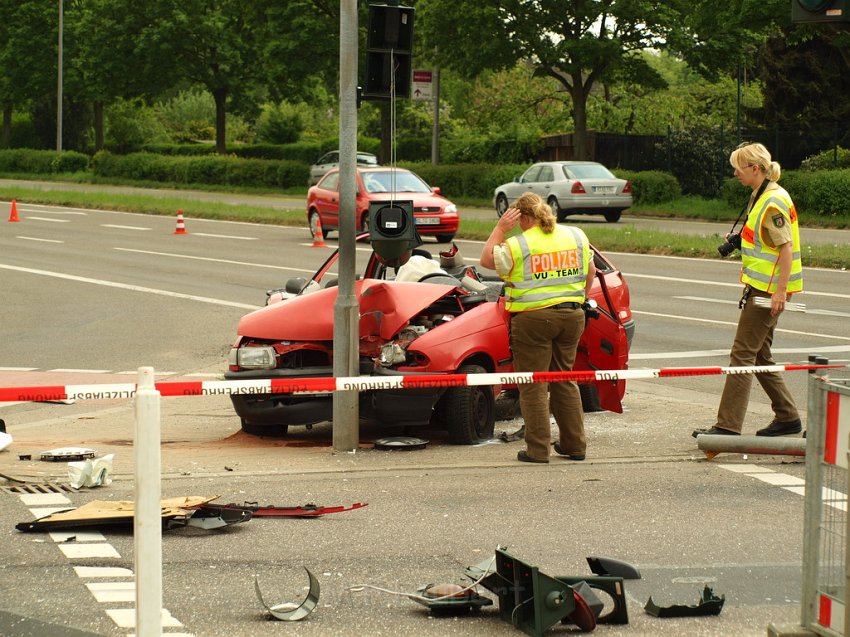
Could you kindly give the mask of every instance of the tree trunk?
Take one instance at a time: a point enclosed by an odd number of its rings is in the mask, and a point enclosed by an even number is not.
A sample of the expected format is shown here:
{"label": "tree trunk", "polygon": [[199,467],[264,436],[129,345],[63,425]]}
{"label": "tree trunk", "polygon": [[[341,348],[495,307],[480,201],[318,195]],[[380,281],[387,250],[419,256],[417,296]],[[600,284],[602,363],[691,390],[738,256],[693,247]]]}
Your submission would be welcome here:
{"label": "tree trunk", "polygon": [[570,89],[573,104],[572,105],[574,124],[575,155],[573,159],[580,160],[585,160],[589,159],[587,145],[587,112],[586,105],[587,95],[581,83],[581,78],[578,78],[577,83],[574,79],[573,85]]}
{"label": "tree trunk", "polygon": [[5,148],[9,148],[11,143],[11,136],[12,120],[13,108],[11,104],[6,104],[3,108],[2,139],[0,139],[0,147]]}
{"label": "tree trunk", "polygon": [[226,112],[225,108],[227,93],[227,88],[220,88],[213,91],[216,109],[216,153],[222,155],[226,154]]}
{"label": "tree trunk", "polygon": [[103,151],[104,147],[104,105],[102,100],[96,100],[94,103],[94,124],[95,146],[95,152]]}

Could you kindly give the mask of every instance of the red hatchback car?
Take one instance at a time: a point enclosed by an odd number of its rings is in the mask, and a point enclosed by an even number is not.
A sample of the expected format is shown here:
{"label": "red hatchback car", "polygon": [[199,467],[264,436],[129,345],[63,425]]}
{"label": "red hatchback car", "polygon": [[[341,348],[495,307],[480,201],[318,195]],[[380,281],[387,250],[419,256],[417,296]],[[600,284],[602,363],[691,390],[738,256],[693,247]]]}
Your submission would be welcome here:
{"label": "red hatchback car", "polygon": [[[441,195],[439,188],[431,187],[415,173],[406,169],[389,167],[357,167],[356,228],[364,233],[369,231],[369,206],[371,201],[385,201],[389,199],[413,200],[414,220],[418,233],[423,236],[433,236],[441,243],[451,242],[458,228],[459,222],[456,205]],[[327,173],[319,182],[308,190],[306,210],[312,236],[316,237],[317,219],[321,220],[323,238],[330,231],[339,230],[339,169]]]}
{"label": "red hatchback car", "polygon": [[[362,278],[354,283],[359,304],[359,346],[360,376],[385,377],[462,373],[509,372],[513,370],[508,334],[508,319],[501,281],[484,279],[474,267],[463,265],[441,269],[427,257],[416,257],[393,273],[372,254]],[[244,380],[328,377],[333,375],[334,309],[338,288],[331,272],[339,266],[336,250],[310,279],[292,278],[283,289],[270,290],[266,307],[246,315],[239,322],[237,338],[229,354],[226,380]],[[360,392],[360,416],[387,426],[431,426],[447,430],[449,442],[468,445],[493,436],[496,414],[496,398],[503,386],[472,386],[445,388],[404,388]],[[574,370],[621,369],[627,366],[629,344],[634,328],[627,285],[619,271],[600,252],[594,252],[597,275],[590,296],[598,308],[587,312],[587,323],[578,348]],[[244,432],[261,435],[283,435],[290,426],[307,426],[332,419],[332,397],[330,393],[235,394],[230,396]],[[580,386],[586,411],[602,409],[620,412],[626,381],[604,380]],[[429,265],[430,269],[406,270],[418,258],[418,266]]]}

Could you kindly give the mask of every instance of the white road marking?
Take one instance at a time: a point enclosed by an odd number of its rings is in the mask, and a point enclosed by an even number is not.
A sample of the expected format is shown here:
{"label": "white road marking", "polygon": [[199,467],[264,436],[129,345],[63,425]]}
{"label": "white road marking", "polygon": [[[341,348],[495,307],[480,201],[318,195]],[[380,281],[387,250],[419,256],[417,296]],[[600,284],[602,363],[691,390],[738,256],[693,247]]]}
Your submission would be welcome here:
{"label": "white road marking", "polygon": [[48,239],[32,237],[21,236],[17,236],[16,238],[24,240],[36,241],[61,244],[65,242],[61,240]]}
{"label": "white road marking", "polygon": [[65,556],[70,559],[103,558],[109,558],[116,559],[121,557],[117,550],[111,544],[105,543],[73,544],[75,543],[62,543],[57,545]]}
{"label": "white road marking", "polygon": [[[719,299],[691,296],[675,296],[671,298],[680,300],[693,301],[724,304],[729,305],[737,305],[737,301],[725,299]],[[805,311],[807,314],[840,317],[850,317],[850,313],[839,312],[837,311],[813,309],[807,307]],[[786,311],[788,308],[786,304]]]}
{"label": "white road marking", "polygon": [[[108,609],[106,612],[119,628],[134,629],[136,625],[135,614],[135,609]],[[167,609],[162,608],[162,627],[182,627],[181,623],[173,617]],[[171,637],[175,637],[175,633],[167,633]]]}
{"label": "white road marking", "polygon": [[86,583],[86,586],[98,602],[103,603],[126,602],[134,602],[136,590],[135,582],[93,582],[91,583]]}
{"label": "white road marking", "polygon": [[195,236],[199,236],[215,238],[220,238],[242,240],[250,241],[259,240],[259,237],[233,236],[235,235],[225,235],[197,232],[189,233]]}
{"label": "white road marking", "polygon": [[21,494],[20,497],[21,501],[27,506],[32,507],[50,505],[70,505],[71,501],[67,497],[60,493],[29,493],[27,494]]}
{"label": "white road marking", "polygon": [[153,251],[115,247],[113,249],[119,251],[151,255],[212,262],[243,266],[299,272],[313,273],[316,269],[296,268],[263,264],[213,258]]}
{"label": "white road marking", "polygon": [[88,369],[66,368],[57,368],[48,370],[48,372],[63,373],[91,373],[104,374],[109,372],[111,370],[98,370]]}
{"label": "white road marking", "polygon": [[[642,360],[694,358],[699,358],[715,356],[729,356],[729,348],[725,349],[699,350],[672,352],[661,352],[645,353],[629,352],[629,361]],[[850,345],[842,345],[838,346],[834,346],[795,348],[772,348],[772,354],[798,354],[806,356],[810,354],[821,354],[846,352],[850,351]],[[829,359],[833,363],[839,363],[843,359]]]}
{"label": "white road marking", "polygon": [[[720,325],[737,326],[737,322],[723,321],[694,317],[642,311],[631,310],[633,315],[641,315],[680,320],[691,322],[693,321]],[[776,328],[774,332],[792,334],[796,336],[807,336],[839,340],[850,341],[850,337],[841,336],[811,332],[801,332],[803,331]]]}
{"label": "white road marking", "polygon": [[37,220],[50,222],[61,223],[68,223],[71,221],[67,219],[42,218],[44,217],[27,216],[26,219],[29,220]]}
{"label": "white road marking", "polygon": [[152,229],[148,227],[129,226],[125,225],[111,224],[99,224],[103,227],[108,228],[123,229],[143,231],[149,231]]}
{"label": "white road marking", "polygon": [[[624,274],[627,280],[638,278],[657,280],[662,281],[686,283],[690,285],[708,285],[743,289],[741,282],[733,283],[699,280],[684,278],[632,273]],[[811,296],[820,296],[846,299],[850,299],[850,294],[845,294],[822,292],[818,292],[806,290],[800,293],[806,297]],[[836,272],[832,269],[831,272]]]}
{"label": "white road marking", "polygon": [[83,578],[106,577],[134,577],[134,572],[130,569],[119,567],[101,567],[79,566],[75,566],[74,569],[78,577]]}
{"label": "white road marking", "polygon": [[0,263],[0,269],[10,270],[74,281],[157,295],[195,301],[217,305],[252,310],[259,309],[259,306],[223,300],[156,289],[84,277],[75,276],[62,273],[14,266]]}
{"label": "white road marking", "polygon": [[0,367],[0,372],[5,371],[17,372],[24,371],[34,371],[39,368],[25,367]]}
{"label": "white road marking", "polygon": [[[717,464],[719,468],[752,477],[772,485],[781,487],[782,489],[801,496],[805,496],[805,480],[797,477],[775,471],[764,467],[726,464]],[[847,496],[840,492],[823,487],[821,497],[823,504],[843,511],[847,511]]]}
{"label": "white road marking", "polygon": [[71,530],[53,531],[49,533],[52,540],[56,543],[66,542],[72,538],[76,542],[97,542],[104,543],[107,541],[104,535],[100,531],[95,531],[76,529]]}

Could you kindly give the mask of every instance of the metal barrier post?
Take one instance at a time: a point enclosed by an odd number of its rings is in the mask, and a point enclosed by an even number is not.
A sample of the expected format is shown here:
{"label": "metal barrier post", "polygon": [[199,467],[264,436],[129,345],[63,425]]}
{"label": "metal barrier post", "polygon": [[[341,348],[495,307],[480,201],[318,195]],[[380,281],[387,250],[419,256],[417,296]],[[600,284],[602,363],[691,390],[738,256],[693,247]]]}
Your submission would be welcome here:
{"label": "metal barrier post", "polygon": [[[820,528],[822,504],[822,473],[820,464],[824,451],[824,404],[825,396],[817,384],[821,382],[817,377],[825,375],[825,370],[820,369],[809,372],[807,387],[807,428],[804,515],[804,536],[802,574],[801,624],[805,627],[810,626],[817,618],[817,583],[820,547]],[[809,359],[810,364],[820,364],[814,361],[827,360],[810,354]]]}
{"label": "metal barrier post", "polygon": [[162,547],[160,425],[160,392],[155,388],[153,367],[140,367],[138,371],[138,382],[135,398],[135,499],[134,522],[134,558],[136,586],[135,597],[136,605],[135,620],[137,637],[160,637],[162,633]]}

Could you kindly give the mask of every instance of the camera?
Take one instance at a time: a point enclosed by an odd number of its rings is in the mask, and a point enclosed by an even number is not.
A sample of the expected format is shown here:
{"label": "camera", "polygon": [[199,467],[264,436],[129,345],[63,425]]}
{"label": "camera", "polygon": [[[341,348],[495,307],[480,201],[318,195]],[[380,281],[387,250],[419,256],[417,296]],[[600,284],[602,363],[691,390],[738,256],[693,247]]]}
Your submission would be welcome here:
{"label": "camera", "polygon": [[729,235],[726,241],[717,248],[718,251],[723,258],[729,255],[735,250],[741,250],[741,237],[740,233],[734,233]]}

